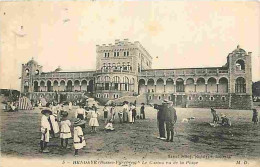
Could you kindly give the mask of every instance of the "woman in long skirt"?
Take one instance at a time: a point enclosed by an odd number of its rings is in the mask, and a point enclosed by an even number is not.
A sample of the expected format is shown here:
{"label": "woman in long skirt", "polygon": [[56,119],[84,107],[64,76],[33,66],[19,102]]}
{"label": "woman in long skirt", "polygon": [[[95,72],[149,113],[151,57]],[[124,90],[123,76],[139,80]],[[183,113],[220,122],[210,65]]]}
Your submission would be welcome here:
{"label": "woman in long skirt", "polygon": [[124,123],[128,122],[129,117],[128,119],[128,113],[129,107],[128,106],[128,102],[124,102],[123,109],[123,122],[126,122]]}
{"label": "woman in long skirt", "polygon": [[129,122],[129,123],[133,123],[132,111],[133,107],[133,103],[130,103],[130,108],[128,112],[128,116],[129,120],[128,118]]}

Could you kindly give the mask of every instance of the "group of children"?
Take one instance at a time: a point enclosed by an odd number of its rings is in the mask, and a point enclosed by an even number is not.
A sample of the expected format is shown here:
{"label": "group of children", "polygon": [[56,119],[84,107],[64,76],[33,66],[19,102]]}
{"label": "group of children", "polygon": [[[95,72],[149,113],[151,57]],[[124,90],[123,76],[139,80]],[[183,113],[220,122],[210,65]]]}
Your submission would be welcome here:
{"label": "group of children", "polygon": [[[63,110],[57,112],[56,109],[53,113],[51,109],[50,108],[52,107],[48,102],[46,106],[47,108],[42,110],[41,112],[43,115],[41,119],[41,140],[40,142],[41,152],[46,153],[50,152],[47,148],[47,144],[48,144],[50,137],[50,133],[52,137],[56,137],[55,134],[56,134],[60,131],[61,147],[64,148],[70,148],[68,145],[68,139],[72,137],[71,131],[71,127],[72,125],[69,119],[68,118],[68,112]],[[78,154],[78,150],[83,148],[86,145],[81,125],[85,125],[85,121],[77,117],[73,124],[74,128],[73,133],[74,131],[73,139],[74,143],[75,153],[74,155],[77,156]],[[57,117],[59,114],[59,120]],[[59,125],[60,122],[60,127]]]}

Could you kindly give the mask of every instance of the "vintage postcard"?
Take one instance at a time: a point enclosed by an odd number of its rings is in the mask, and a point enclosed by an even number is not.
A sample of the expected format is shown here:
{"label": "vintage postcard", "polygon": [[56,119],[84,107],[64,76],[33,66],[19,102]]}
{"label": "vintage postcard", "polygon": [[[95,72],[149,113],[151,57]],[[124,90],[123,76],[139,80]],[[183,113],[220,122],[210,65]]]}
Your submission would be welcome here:
{"label": "vintage postcard", "polygon": [[260,7],[258,1],[107,1],[97,1],[10,1],[0,2],[0,76],[1,156],[0,163],[2,167],[25,166],[86,166],[123,166],[128,167],[151,166],[196,167],[209,166],[248,167],[260,167],[260,135],[259,131],[260,93]]}

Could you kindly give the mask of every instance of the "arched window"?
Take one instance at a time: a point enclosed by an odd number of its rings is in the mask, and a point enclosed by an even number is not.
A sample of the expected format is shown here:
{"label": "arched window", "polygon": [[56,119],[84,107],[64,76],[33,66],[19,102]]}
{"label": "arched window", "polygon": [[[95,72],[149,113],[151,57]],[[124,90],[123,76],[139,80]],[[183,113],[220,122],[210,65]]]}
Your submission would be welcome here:
{"label": "arched window", "polygon": [[237,60],[236,63],[236,70],[239,71],[245,71],[245,62],[244,61],[240,59],[241,60]]}
{"label": "arched window", "polygon": [[47,81],[47,92],[52,92],[52,88],[51,81]]}
{"label": "arched window", "polygon": [[38,82],[36,81],[34,81],[34,92],[38,92]]}
{"label": "arched window", "polygon": [[176,80],[176,92],[184,92],[184,83],[183,79],[180,78]]}
{"label": "arched window", "polygon": [[129,78],[127,77],[123,77],[124,90],[127,91],[129,90]]}
{"label": "arched window", "polygon": [[138,86],[139,94],[141,94],[145,93],[146,89],[145,84],[145,80],[144,79],[140,79],[138,83]]}
{"label": "arched window", "polygon": [[245,79],[241,77],[240,77],[236,79],[235,90],[236,93],[246,93],[246,86]]}
{"label": "arched window", "polygon": [[25,70],[26,76],[29,76],[29,71],[30,73],[29,69],[27,69]]}
{"label": "arched window", "polygon": [[105,90],[109,90],[110,78],[109,76],[105,76],[104,80],[105,84]]}
{"label": "arched window", "polygon": [[39,71],[38,68],[35,72],[35,75],[39,75]]}
{"label": "arched window", "polygon": [[72,84],[72,81],[70,79],[67,83],[67,92],[72,92],[72,86],[73,88]]}
{"label": "arched window", "polygon": [[119,88],[120,78],[117,76],[116,76],[114,77],[113,78],[114,90],[119,90]]}

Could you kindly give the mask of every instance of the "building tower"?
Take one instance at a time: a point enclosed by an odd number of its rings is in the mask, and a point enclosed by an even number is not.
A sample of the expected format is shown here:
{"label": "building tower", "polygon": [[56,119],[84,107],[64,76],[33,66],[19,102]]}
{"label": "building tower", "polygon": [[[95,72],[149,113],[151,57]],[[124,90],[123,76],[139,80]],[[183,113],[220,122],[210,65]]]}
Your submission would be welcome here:
{"label": "building tower", "polygon": [[238,45],[236,49],[231,53],[228,56],[229,76],[230,81],[229,82],[229,89],[230,97],[229,108],[248,108],[248,109],[252,108],[252,71],[251,66],[252,68],[251,61],[251,52],[247,52]]}
{"label": "building tower", "polygon": [[22,64],[22,68],[21,83],[21,92],[24,93],[30,93],[35,91],[35,89],[38,89],[38,85],[34,84],[34,77],[41,74],[42,72],[42,66],[38,65],[38,63],[32,58],[28,63],[24,64]]}
{"label": "building tower", "polygon": [[123,96],[132,96],[137,94],[138,90],[137,77],[139,72],[143,69],[151,69],[152,63],[152,58],[150,55],[139,42],[130,43],[127,38],[122,41],[116,39],[114,45],[111,44],[107,45],[103,44],[102,46],[97,45],[96,50],[97,59],[95,79],[96,97],[105,100],[112,99],[116,99]]}

